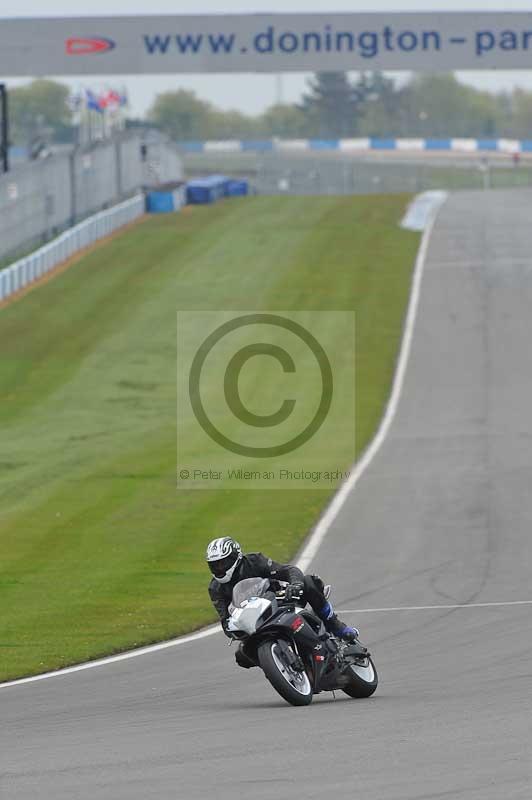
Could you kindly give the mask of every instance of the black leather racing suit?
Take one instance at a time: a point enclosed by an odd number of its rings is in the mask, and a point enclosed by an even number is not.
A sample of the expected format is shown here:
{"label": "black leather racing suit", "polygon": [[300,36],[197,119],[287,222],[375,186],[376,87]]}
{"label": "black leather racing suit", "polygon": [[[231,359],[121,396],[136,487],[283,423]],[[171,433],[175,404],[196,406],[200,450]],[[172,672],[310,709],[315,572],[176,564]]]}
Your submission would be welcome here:
{"label": "black leather racing suit", "polygon": [[327,602],[323,593],[323,583],[318,576],[310,575],[305,576],[299,568],[292,565],[278,563],[260,553],[249,553],[243,557],[234,572],[230,581],[223,584],[213,578],[209,586],[209,596],[220,617],[224,631],[227,635],[228,609],[232,599],[233,587],[240,581],[252,577],[270,578],[291,583],[303,583],[304,587],[303,602],[310,604],[316,614],[320,614]]}

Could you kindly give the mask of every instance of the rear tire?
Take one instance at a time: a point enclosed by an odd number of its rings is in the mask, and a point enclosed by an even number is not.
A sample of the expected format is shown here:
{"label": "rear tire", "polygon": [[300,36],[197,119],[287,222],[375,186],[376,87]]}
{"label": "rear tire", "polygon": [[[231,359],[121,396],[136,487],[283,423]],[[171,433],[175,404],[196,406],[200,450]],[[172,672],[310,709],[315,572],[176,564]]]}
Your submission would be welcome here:
{"label": "rear tire", "polygon": [[312,688],[306,672],[298,673],[285,663],[282,651],[277,641],[269,640],[261,644],[258,649],[258,661],[267,678],[277,692],[290,704],[296,706],[308,705],[312,702],[313,694]]}
{"label": "rear tire", "polygon": [[361,663],[350,664],[345,673],[349,678],[349,685],[342,690],[352,698],[365,698],[369,697],[376,691],[378,684],[378,677],[376,669],[372,659],[368,657]]}

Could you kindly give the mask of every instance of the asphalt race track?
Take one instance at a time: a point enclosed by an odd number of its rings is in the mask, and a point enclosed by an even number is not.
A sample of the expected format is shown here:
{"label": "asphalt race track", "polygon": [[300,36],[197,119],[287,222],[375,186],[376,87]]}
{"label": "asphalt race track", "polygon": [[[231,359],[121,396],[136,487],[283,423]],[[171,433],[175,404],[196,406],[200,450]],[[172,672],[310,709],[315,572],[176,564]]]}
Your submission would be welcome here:
{"label": "asphalt race track", "polygon": [[[145,798],[204,800],[253,796],[254,800],[337,797],[382,800],[529,800],[532,795],[532,604],[345,613],[374,652],[382,683],[373,699],[355,701],[341,695],[320,695],[309,708],[291,708],[275,694],[259,670],[238,670],[221,634],[142,657],[44,681],[0,690],[0,797],[5,800],[28,798],[134,800]],[[387,439],[335,522],[313,566],[335,585],[333,598],[339,608],[351,610],[532,601],[532,195],[531,191],[454,194],[441,211],[430,243],[410,361],[398,411]]]}

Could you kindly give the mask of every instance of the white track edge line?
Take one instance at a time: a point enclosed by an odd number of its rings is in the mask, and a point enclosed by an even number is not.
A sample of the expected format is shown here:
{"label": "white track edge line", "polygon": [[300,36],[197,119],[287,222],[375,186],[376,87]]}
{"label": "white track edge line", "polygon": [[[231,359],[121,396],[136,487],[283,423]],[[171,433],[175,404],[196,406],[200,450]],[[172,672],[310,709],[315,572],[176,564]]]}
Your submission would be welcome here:
{"label": "white track edge line", "polygon": [[51,678],[58,677],[81,671],[114,663],[177,646],[201,639],[221,631],[221,625],[215,624],[194,633],[174,639],[152,645],[148,645],[137,649],[79,664],[57,670],[6,682],[0,684],[0,689],[31,683]]}
{"label": "white track edge line", "polygon": [[521,601],[510,601],[488,602],[458,604],[438,605],[416,606],[407,606],[374,608],[350,609],[342,609],[337,613],[346,614],[353,614],[385,612],[415,611],[448,609],[469,609],[495,607],[524,606],[532,605],[532,600],[523,600]]}
{"label": "white track edge line", "polygon": [[[327,508],[312,531],[296,562],[304,572],[311,563],[328,531],[344,504],[348,496],[370,464],[384,441],[396,412],[401,393],[410,352],[419,301],[422,277],[431,234],[442,202],[434,211],[422,237],[416,260],[407,314],[396,371],[394,377],[392,390],[383,419],[374,438],[349,477],[340,487]],[[2,689],[62,676],[138,657],[205,638],[221,630],[220,625],[216,624],[192,634],[119,654],[28,677],[0,683],[0,690]]]}

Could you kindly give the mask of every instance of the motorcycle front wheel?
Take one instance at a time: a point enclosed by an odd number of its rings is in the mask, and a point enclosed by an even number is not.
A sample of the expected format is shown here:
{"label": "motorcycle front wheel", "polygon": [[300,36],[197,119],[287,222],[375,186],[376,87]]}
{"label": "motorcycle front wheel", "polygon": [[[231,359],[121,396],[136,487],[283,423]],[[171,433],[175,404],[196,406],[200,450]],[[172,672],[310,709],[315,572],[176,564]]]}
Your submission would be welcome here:
{"label": "motorcycle front wheel", "polygon": [[276,640],[269,640],[261,644],[258,649],[258,657],[259,663],[268,680],[279,694],[290,704],[296,706],[308,705],[312,702],[313,692],[311,684],[306,671],[298,671],[288,663],[282,648]]}
{"label": "motorcycle front wheel", "polygon": [[357,660],[357,662],[350,664],[345,673],[349,679],[349,685],[342,689],[345,693],[354,698],[365,698],[369,697],[376,691],[378,683],[378,677],[376,669],[371,657],[368,656],[364,659]]}

